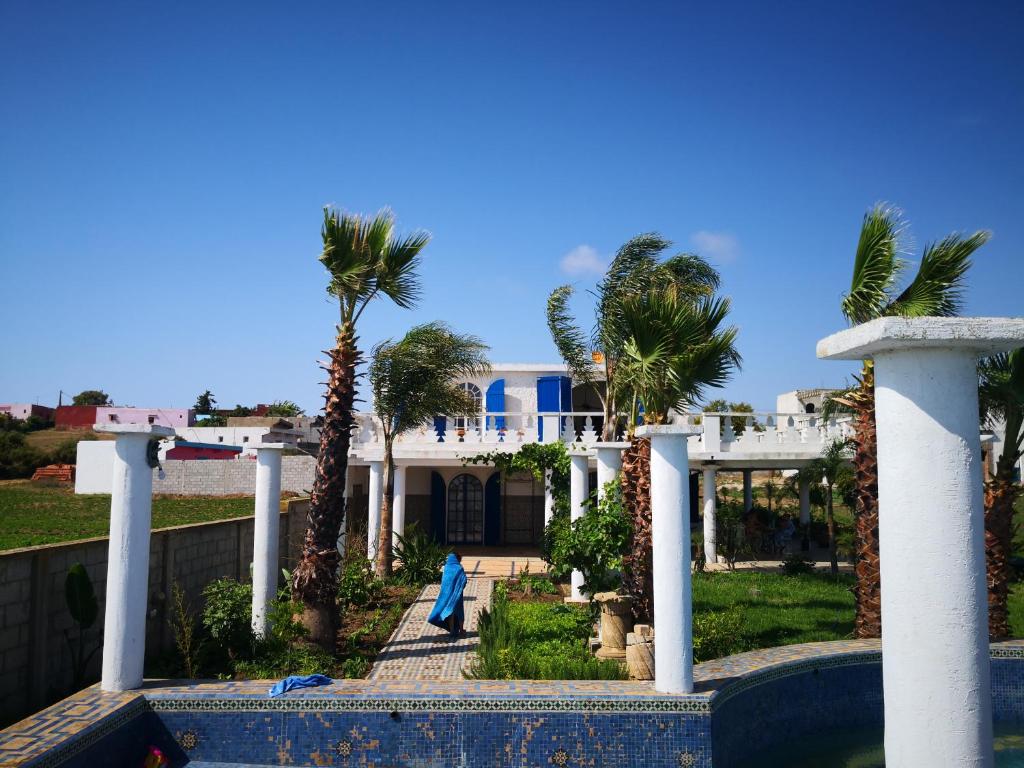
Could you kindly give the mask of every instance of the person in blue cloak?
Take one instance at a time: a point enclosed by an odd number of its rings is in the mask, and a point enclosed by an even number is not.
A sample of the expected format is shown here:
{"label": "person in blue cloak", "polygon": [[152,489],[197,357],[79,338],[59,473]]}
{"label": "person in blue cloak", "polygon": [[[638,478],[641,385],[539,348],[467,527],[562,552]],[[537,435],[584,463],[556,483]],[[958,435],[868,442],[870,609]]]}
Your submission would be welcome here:
{"label": "person in blue cloak", "polygon": [[466,574],[461,564],[461,556],[454,552],[449,554],[443,568],[441,585],[439,595],[427,620],[430,624],[449,631],[453,635],[464,634],[464,614],[463,595],[467,580]]}

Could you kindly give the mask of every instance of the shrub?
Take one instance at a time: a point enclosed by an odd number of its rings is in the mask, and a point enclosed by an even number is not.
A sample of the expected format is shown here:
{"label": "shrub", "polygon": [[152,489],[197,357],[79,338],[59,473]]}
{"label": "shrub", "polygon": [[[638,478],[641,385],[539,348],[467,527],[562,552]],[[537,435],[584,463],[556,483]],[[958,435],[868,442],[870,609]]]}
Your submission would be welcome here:
{"label": "shrub", "polygon": [[331,674],[335,664],[333,656],[317,646],[304,644],[290,645],[272,641],[268,643],[258,643],[253,660],[239,660],[234,665],[235,676],[245,679],[277,679],[292,675]]}
{"label": "shrub", "polygon": [[568,578],[572,569],[569,563],[569,551],[571,544],[571,530],[569,510],[567,504],[561,507],[556,505],[551,518],[544,529],[541,545],[541,557],[549,565],[549,573],[554,580],[562,581]]}
{"label": "shrub", "polygon": [[441,578],[441,568],[450,550],[438,544],[414,525],[409,525],[404,536],[397,536],[398,543],[394,548],[394,558],[401,561],[401,567],[395,574],[395,582],[412,586],[423,586],[427,584],[439,582]]}
{"label": "shrub", "polygon": [[725,501],[717,507],[715,520],[717,544],[717,553],[725,558],[728,568],[732,571],[737,560],[750,554],[750,546],[746,538],[746,533],[743,521],[743,509],[741,503]]}
{"label": "shrub", "polygon": [[350,607],[364,607],[374,601],[379,600],[383,594],[384,583],[375,577],[365,557],[361,556],[347,557],[342,566],[342,570],[339,579],[337,597],[339,608],[343,611]]}
{"label": "shrub", "polygon": [[211,582],[204,588],[203,595],[205,602],[202,619],[203,626],[213,640],[222,646],[230,659],[251,657],[254,644],[254,638],[251,627],[251,617],[252,589],[251,584],[244,584],[229,578],[223,578]]}
{"label": "shrub", "polygon": [[29,478],[37,468],[47,463],[47,455],[27,443],[23,433],[14,429],[0,430],[0,479]]}
{"label": "shrub", "polygon": [[801,553],[795,553],[787,556],[781,564],[783,573],[790,576],[811,573],[815,570],[813,562]]}
{"label": "shrub", "polygon": [[741,638],[742,616],[738,609],[733,608],[726,611],[694,613],[692,630],[694,662],[699,662],[723,657],[743,650],[743,642]]}
{"label": "shrub", "polygon": [[171,614],[169,621],[177,650],[187,678],[193,679],[198,677],[198,662],[199,640],[196,630],[195,619],[184,591],[176,580],[172,585],[171,598]]}
{"label": "shrub", "polygon": [[62,442],[52,450],[48,460],[52,463],[61,464],[75,464],[77,461],[77,445],[78,441],[74,439],[70,439]]}

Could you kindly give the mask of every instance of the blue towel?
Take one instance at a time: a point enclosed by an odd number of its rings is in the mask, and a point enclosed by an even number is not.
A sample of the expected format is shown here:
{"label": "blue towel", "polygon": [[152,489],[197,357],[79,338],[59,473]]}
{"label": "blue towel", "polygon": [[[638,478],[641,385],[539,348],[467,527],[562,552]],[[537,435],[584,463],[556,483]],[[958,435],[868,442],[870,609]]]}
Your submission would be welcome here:
{"label": "blue towel", "polygon": [[331,684],[333,682],[331,678],[321,674],[314,674],[305,676],[290,676],[276,683],[268,692],[268,696],[274,697],[295,689],[325,685]]}
{"label": "blue towel", "polygon": [[465,572],[454,553],[450,553],[447,558],[443,571],[440,592],[433,608],[427,620],[431,624],[443,629],[448,629],[447,619],[454,615],[456,629],[464,624],[464,615],[463,594],[467,579]]}

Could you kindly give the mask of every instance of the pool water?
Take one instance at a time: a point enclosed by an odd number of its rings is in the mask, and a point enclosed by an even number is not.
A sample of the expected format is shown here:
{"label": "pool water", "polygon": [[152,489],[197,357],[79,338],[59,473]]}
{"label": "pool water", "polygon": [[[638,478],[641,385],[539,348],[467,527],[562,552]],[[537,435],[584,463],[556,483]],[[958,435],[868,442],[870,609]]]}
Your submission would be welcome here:
{"label": "pool water", "polygon": [[[744,764],[750,768],[818,768],[825,765],[837,768],[884,768],[883,728],[865,729],[850,729],[802,738],[797,743],[791,742],[785,747],[767,752]],[[995,727],[995,764],[997,768],[1024,768],[1024,727],[1018,723]]]}

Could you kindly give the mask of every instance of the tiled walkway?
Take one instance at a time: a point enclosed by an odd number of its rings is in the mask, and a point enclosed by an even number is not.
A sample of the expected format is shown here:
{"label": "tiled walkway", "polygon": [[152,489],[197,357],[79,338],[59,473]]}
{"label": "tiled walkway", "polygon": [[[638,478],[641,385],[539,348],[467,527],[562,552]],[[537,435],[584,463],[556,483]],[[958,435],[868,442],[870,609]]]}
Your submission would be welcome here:
{"label": "tiled walkway", "polygon": [[403,618],[388,643],[380,653],[369,675],[370,681],[409,680],[459,680],[463,678],[463,671],[471,663],[478,644],[477,619],[479,611],[489,607],[493,581],[486,577],[468,579],[464,594],[465,623],[466,634],[461,637],[452,637],[446,631],[428,624],[426,620],[438,595],[440,585],[436,584],[426,586]]}

